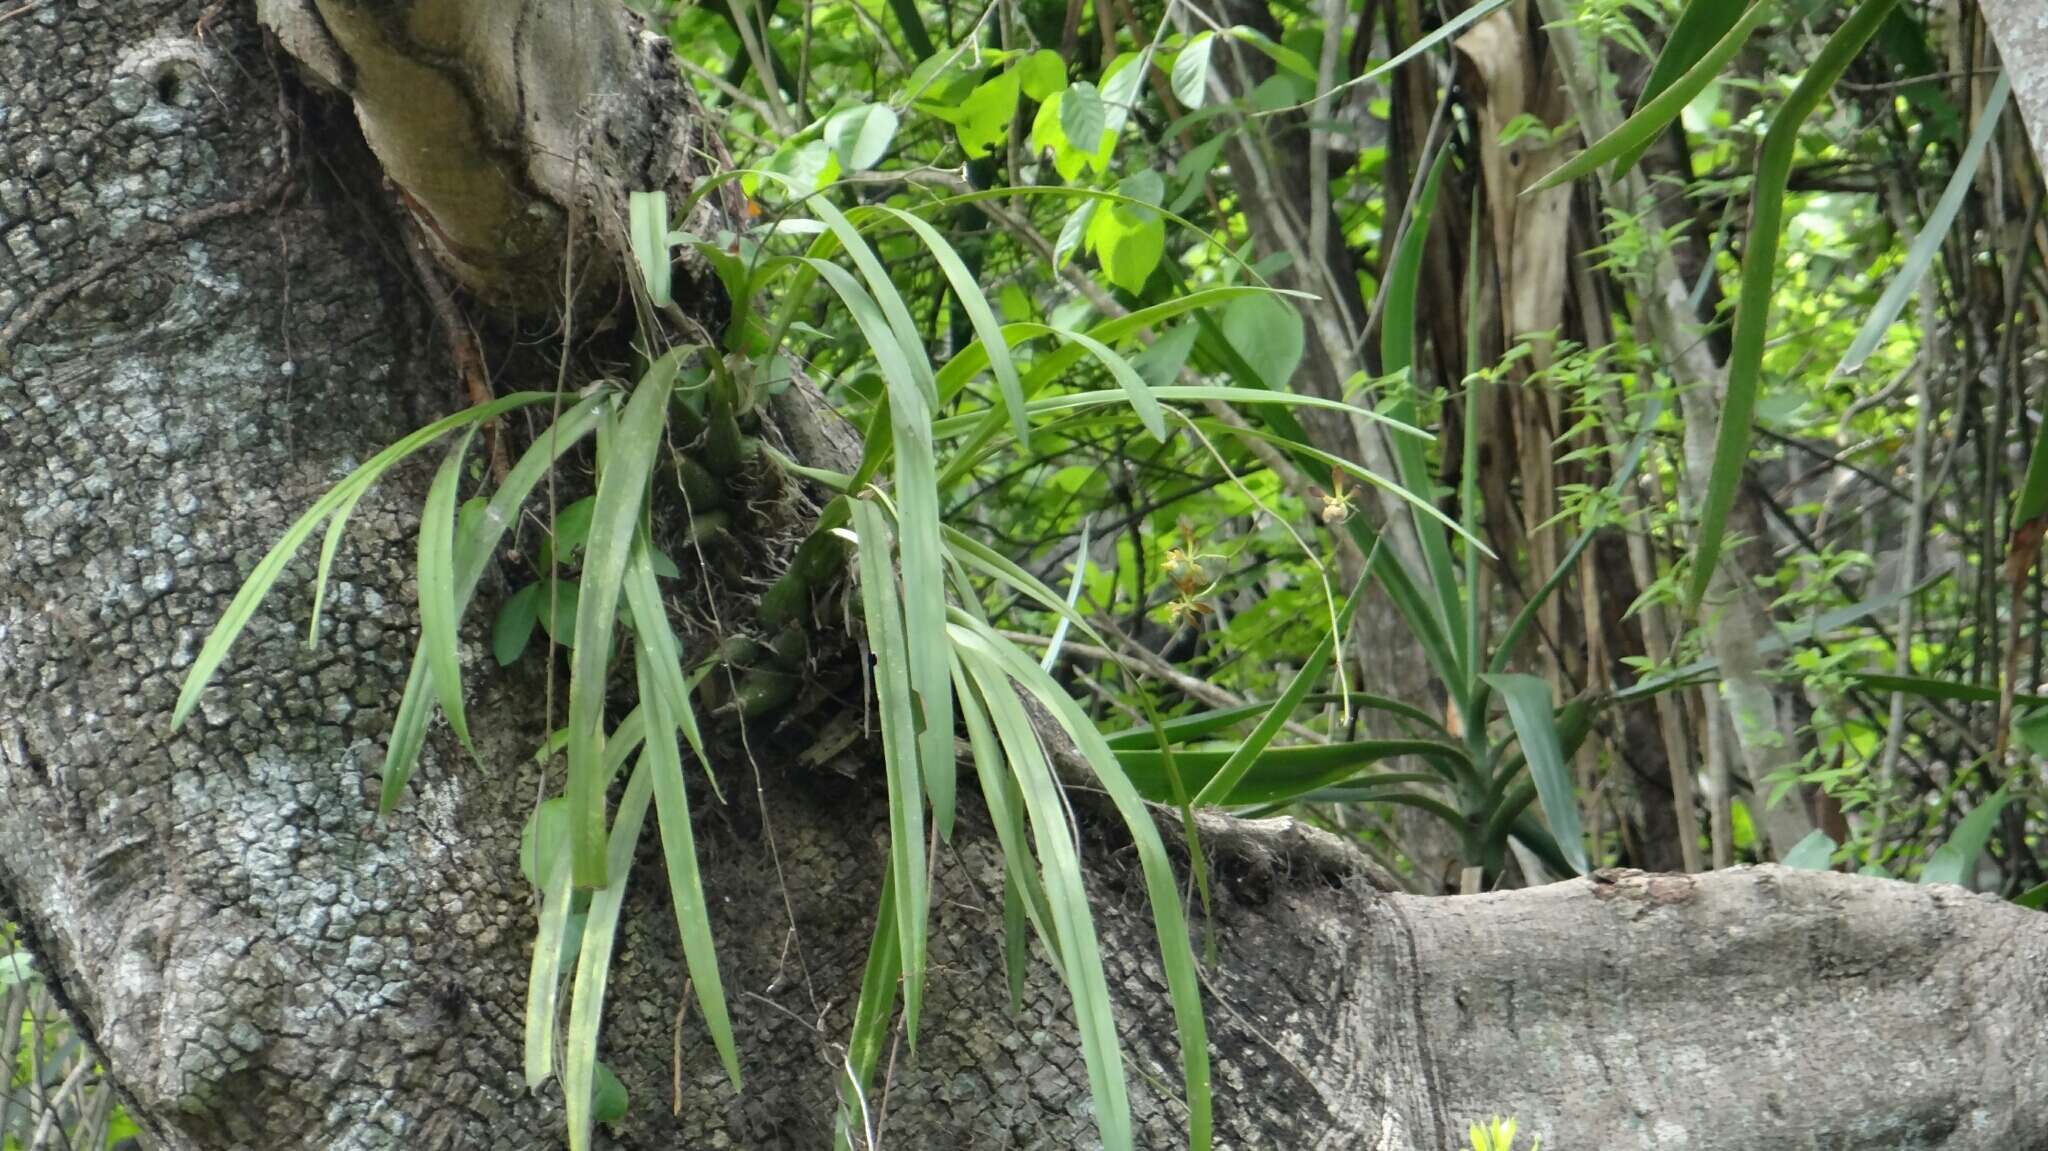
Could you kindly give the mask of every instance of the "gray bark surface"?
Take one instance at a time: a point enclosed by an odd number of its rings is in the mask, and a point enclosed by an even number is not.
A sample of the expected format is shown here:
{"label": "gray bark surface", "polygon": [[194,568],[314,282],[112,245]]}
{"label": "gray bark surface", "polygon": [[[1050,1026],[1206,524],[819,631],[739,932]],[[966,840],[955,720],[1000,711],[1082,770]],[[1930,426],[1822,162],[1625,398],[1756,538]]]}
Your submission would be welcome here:
{"label": "gray bark surface", "polygon": [[2034,154],[2043,165],[2048,165],[2048,7],[2031,0],[1980,0],[1979,7],[2009,76]]}
{"label": "gray bark surface", "polygon": [[[430,461],[403,470],[363,505],[341,553],[318,648],[304,644],[310,556],[273,593],[187,731],[167,728],[182,671],[256,558],[317,494],[387,442],[463,403],[342,100],[304,90],[246,9],[46,2],[0,27],[0,900],[27,927],[67,1002],[164,1151],[548,1148],[562,1144],[558,1097],[519,1084],[520,1025],[534,902],[514,863],[519,829],[542,785],[530,755],[545,727],[541,676],[497,671],[475,629],[466,656],[479,763],[438,732],[399,812],[374,819],[375,776],[413,642],[413,533]],[[2048,919],[1957,890],[1767,869],[1685,878],[1610,875],[1524,892],[1452,900],[1383,895],[1344,845],[1299,826],[1210,822],[1217,871],[1216,962],[1207,971],[1221,1147],[1450,1149],[1472,1120],[1513,1113],[1550,1148],[2026,1148],[2047,1144]],[[611,1147],[821,1148],[885,859],[886,813],[873,771],[850,778],[803,765],[815,728],[788,719],[759,723],[719,758],[727,805],[698,796],[698,845],[749,1087],[732,1094],[688,999],[660,870],[642,859],[619,953],[603,1053],[635,1100]],[[939,853],[926,1033],[891,1056],[881,1146],[906,1149],[1090,1147],[1087,1088],[1061,993],[1041,962],[1015,1019],[1002,979],[999,873],[987,830],[970,804],[953,848]],[[1146,1148],[1180,1146],[1177,1050],[1140,881],[1122,835],[1075,797]],[[823,445],[830,431],[787,415],[789,443]]]}

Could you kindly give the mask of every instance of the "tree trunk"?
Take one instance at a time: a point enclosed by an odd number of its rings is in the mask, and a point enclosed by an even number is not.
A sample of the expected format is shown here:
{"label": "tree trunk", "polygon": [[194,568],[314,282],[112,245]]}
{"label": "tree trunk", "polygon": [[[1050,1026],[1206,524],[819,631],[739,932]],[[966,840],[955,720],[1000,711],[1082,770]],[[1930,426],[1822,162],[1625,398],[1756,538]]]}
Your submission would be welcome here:
{"label": "tree trunk", "polygon": [[2034,154],[2048,168],[2048,12],[2029,0],[1980,0],[1979,8],[1997,46],[2002,63],[2008,71]]}
{"label": "tree trunk", "polygon": [[[468,402],[405,249],[418,219],[430,250],[478,300],[542,326],[563,250],[579,250],[588,284],[618,265],[623,189],[686,185],[713,147],[661,55],[608,0],[265,9],[283,42],[336,92],[316,89],[242,5],[105,3],[92,10],[47,1],[0,14],[0,586],[0,893],[160,1149],[525,1149],[560,1145],[559,1096],[522,1088],[519,1034],[534,902],[514,863],[551,695],[539,672],[500,673],[470,644],[474,763],[438,731],[399,811],[374,819],[375,775],[416,630],[410,574],[425,464],[404,469],[365,501],[340,552],[316,650],[297,631],[311,565],[293,566],[185,731],[168,730],[179,678],[255,560],[319,491],[402,433]],[[1346,846],[1303,827],[1213,820],[1217,959],[1207,972],[1221,1146],[1451,1148],[1469,1122],[1503,1112],[1556,1147],[2014,1147],[2048,1140],[2048,1059],[2037,1020],[2048,1007],[2048,919],[1956,890],[1762,868],[1692,878],[1610,874],[1538,890],[1452,900],[1381,894]],[[623,931],[602,1052],[634,1098],[612,1147],[823,1147],[885,857],[886,812],[871,744],[854,739],[838,772],[816,768],[831,724],[859,735],[859,705],[816,700],[752,724],[719,764],[728,804],[701,804],[697,839],[748,1081],[733,1094],[693,1012],[658,868],[643,867]],[[1091,1145],[1087,1083],[1058,985],[1039,963],[1018,1018],[1006,1011],[993,838],[971,808],[938,869],[927,1027],[890,1056],[879,1145],[903,1149]],[[1148,915],[1119,833],[1076,798],[1146,1148],[1179,1146],[1178,1056]],[[501,320],[486,343],[499,390],[554,386],[553,356],[520,355]],[[772,421],[801,458],[829,460],[845,441],[801,403]],[[461,52],[406,50],[457,26]],[[547,143],[582,138],[565,167]]]}

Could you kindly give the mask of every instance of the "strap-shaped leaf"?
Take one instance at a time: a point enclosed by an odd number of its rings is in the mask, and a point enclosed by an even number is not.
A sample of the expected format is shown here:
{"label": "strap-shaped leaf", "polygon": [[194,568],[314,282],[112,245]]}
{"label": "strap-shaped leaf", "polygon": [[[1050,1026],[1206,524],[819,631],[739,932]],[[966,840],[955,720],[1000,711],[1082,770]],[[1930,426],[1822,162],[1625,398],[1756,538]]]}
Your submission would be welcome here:
{"label": "strap-shaped leaf", "polygon": [[562,1080],[571,1151],[589,1151],[592,1136],[597,1034],[603,1011],[617,929],[630,876],[632,860],[652,792],[652,776],[644,756],[628,781],[606,851],[607,886],[592,893],[574,978],[568,1030],[566,1034]]}
{"label": "strap-shaped leaf", "polygon": [[1551,688],[1542,678],[1516,674],[1488,674],[1482,678],[1502,696],[1536,787],[1538,798],[1553,834],[1567,859],[1580,875],[1589,871],[1572,779],[1554,719]]}
{"label": "strap-shaped leaf", "polygon": [[857,537],[862,606],[869,646],[873,659],[889,798],[891,871],[897,893],[897,927],[904,984],[906,1032],[914,1046],[922,1003],[928,906],[922,793],[919,786],[917,744],[910,698],[909,656],[886,522],[881,511],[871,500],[853,500],[853,521]]}
{"label": "strap-shaped leaf", "polygon": [[846,304],[880,364],[888,393],[900,545],[896,553],[902,576],[909,663],[908,668],[917,756],[941,837],[949,837],[953,823],[955,774],[950,670],[944,635],[946,604],[938,488],[932,442],[930,410],[914,368],[924,358],[921,349],[911,353],[895,342],[872,296],[840,267],[818,259],[811,263]]}
{"label": "strap-shaped leaf", "polygon": [[1747,460],[1751,426],[1761,382],[1761,371],[1774,285],[1786,188],[1802,125],[1892,9],[1898,0],[1863,0],[1833,32],[1772,120],[1758,155],[1727,376],[1727,387],[1710,470],[1701,499],[1696,551],[1687,591],[1688,609],[1698,608],[1718,564],[1728,520]]}
{"label": "strap-shaped leaf", "polygon": [[[582,441],[595,427],[609,399],[593,394],[562,413],[515,464],[466,539],[457,542],[457,613],[466,611],[487,566],[527,498],[559,457]],[[436,696],[425,650],[416,652],[388,742],[383,772],[379,813],[388,813],[397,803],[416,764],[431,719]]]}
{"label": "strap-shaped leaf", "polygon": [[1127,1151],[1133,1146],[1128,1091],[1101,956],[1074,837],[1059,790],[1041,744],[1002,667],[982,653],[968,648],[962,655],[985,700],[1011,770],[1019,784],[1045,874],[1048,903],[1063,953],[1062,960],[1096,1110],[1098,1129],[1106,1151]]}
{"label": "strap-shaped leaf", "polygon": [[[1631,164],[1706,86],[1723,75],[1726,67],[1773,8],[1772,0],[1758,0],[1687,70],[1612,131],[1528,188],[1531,193],[1574,180],[1593,172],[1610,161],[1627,157]],[[1618,179],[1625,168],[1615,173]]]}
{"label": "strap-shaped leaf", "polygon": [[[1180,1039],[1191,1151],[1208,1151],[1212,1141],[1213,1105],[1209,1058],[1200,983],[1176,877],[1150,810],[1116,761],[1094,723],[1059,684],[1014,646],[988,627],[957,611],[951,631],[957,647],[991,658],[1009,679],[1034,697],[1068,735],[1130,832],[1143,874]],[[987,679],[975,676],[986,687]]]}
{"label": "strap-shaped leaf", "polygon": [[417,545],[417,579],[421,620],[421,646],[425,651],[439,702],[461,744],[475,754],[464,711],[460,666],[455,561],[456,509],[463,460],[474,433],[473,427],[463,435],[438,469],[424,505]]}
{"label": "strap-shaped leaf", "polygon": [[398,463],[450,433],[514,410],[554,399],[553,393],[524,391],[441,419],[411,434],[377,454],[323,496],[293,524],[257,564],[207,638],[185,678],[171,720],[172,731],[181,727],[194,709],[231,648],[300,546],[319,526],[344,508],[352,508],[363,492]]}
{"label": "strap-shaped leaf", "polygon": [[[658,824],[674,913],[686,963],[707,1028],[735,1091],[743,1085],[696,855],[687,792],[676,736],[676,719],[670,705],[670,690],[659,686],[655,669],[660,659],[653,646],[642,643],[635,654],[638,684],[648,729],[641,765],[651,774]],[[641,622],[642,634],[651,628]],[[646,618],[636,613],[636,622]]]}
{"label": "strap-shaped leaf", "polygon": [[605,792],[601,773],[605,688],[617,610],[628,555],[637,532],[645,496],[666,422],[669,399],[683,350],[677,349],[651,364],[600,444],[600,472],[589,535],[585,545],[569,687],[568,790],[574,880],[579,888],[603,887],[607,881]]}
{"label": "strap-shaped leaf", "polygon": [[1287,687],[1267,711],[1253,731],[1215,772],[1195,795],[1192,802],[1196,806],[1220,804],[1235,791],[1300,703],[1313,689],[1332,659],[1338,632],[1349,627],[1369,583],[1369,576],[1356,584],[1339,613],[1335,630],[1322,635],[1317,645],[1304,660]]}

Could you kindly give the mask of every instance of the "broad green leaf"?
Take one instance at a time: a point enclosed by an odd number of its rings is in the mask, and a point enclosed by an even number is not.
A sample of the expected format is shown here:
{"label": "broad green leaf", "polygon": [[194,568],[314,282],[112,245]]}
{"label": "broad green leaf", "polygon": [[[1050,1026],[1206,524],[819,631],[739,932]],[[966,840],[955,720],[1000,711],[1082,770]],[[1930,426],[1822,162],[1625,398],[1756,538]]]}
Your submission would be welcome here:
{"label": "broad green leaf", "polygon": [[1077,149],[1093,152],[1092,144],[1098,143],[1105,129],[1105,111],[1101,94],[1094,84],[1083,80],[1069,85],[1062,91],[1058,109],[1058,123],[1068,144]]}
{"label": "broad green leaf", "polygon": [[542,584],[536,596],[537,617],[542,628],[555,642],[572,651],[575,646],[575,631],[580,605],[580,582],[573,579],[556,579]]}
{"label": "broad green leaf", "polygon": [[824,122],[824,137],[843,171],[851,173],[873,168],[885,155],[899,127],[899,119],[895,110],[886,104],[865,104],[836,111]]}
{"label": "broad green leaf", "polygon": [[857,538],[861,600],[869,648],[873,659],[890,808],[890,852],[892,879],[897,893],[897,925],[905,999],[905,1031],[914,1046],[922,1001],[928,897],[926,885],[923,794],[919,786],[919,758],[911,693],[910,660],[896,578],[889,561],[893,553],[884,515],[870,499],[852,500],[853,521]]}
{"label": "broad green leaf", "polygon": [[[1033,152],[1051,152],[1055,169],[1063,181],[1074,182],[1089,168],[1099,170],[1107,164],[1107,152],[1084,148],[1068,136],[1062,122],[1066,106],[1073,90],[1071,86],[1054,93],[1044,100],[1033,119],[1030,141]],[[1090,87],[1090,94],[1082,99],[1093,100],[1099,109],[1099,95]]]}
{"label": "broad green leaf", "polygon": [[600,1061],[595,1064],[593,1095],[591,1105],[591,1114],[594,1123],[607,1124],[615,1123],[624,1118],[629,1109],[629,1097],[624,1085],[607,1065]]}
{"label": "broad green leaf", "polygon": [[501,606],[493,625],[492,637],[493,655],[499,666],[508,666],[517,660],[527,646],[537,621],[541,583],[528,585],[508,598]]}
{"label": "broad green leaf", "polygon": [[1582,875],[1589,871],[1571,774],[1555,722],[1550,684],[1537,677],[1517,674],[1488,674],[1482,677],[1504,700],[1553,836],[1574,868]]}
{"label": "broad green leaf", "polygon": [[1965,816],[1949,839],[1922,868],[1918,881],[1922,884],[1949,884],[1972,886],[1978,861],[1989,841],[1999,814],[2012,796],[2002,787],[1974,808]]}
{"label": "broad green leaf", "polygon": [[1133,52],[1125,52],[1117,57],[1105,70],[1100,95],[1103,110],[1105,139],[1102,144],[1105,162],[1116,138],[1121,132],[1137,102],[1141,83],[1149,67],[1149,55]]}
{"label": "broad green leaf", "polygon": [[984,156],[1006,139],[1018,105],[1019,79],[1016,71],[1006,71],[978,86],[960,108],[955,127],[964,152],[970,159]]}
{"label": "broad green leaf", "polygon": [[681,355],[674,351],[650,365],[627,403],[614,419],[600,451],[600,470],[590,533],[585,549],[569,686],[568,791],[572,813],[571,831],[576,884],[583,889],[606,885],[606,797],[601,765],[604,743],[602,725],[611,642],[627,559],[639,526],[645,496],[665,427],[667,410]]}
{"label": "broad green leaf", "polygon": [[1067,64],[1059,53],[1050,49],[1039,49],[1017,64],[1015,69],[1024,95],[1030,99],[1042,101],[1061,91],[1067,84]]}
{"label": "broad green leaf", "polygon": [[1100,260],[1104,274],[1112,284],[1134,295],[1142,294],[1146,282],[1159,263],[1165,248],[1165,222],[1156,213],[1117,205],[1095,213],[1089,229],[1089,242]]}
{"label": "broad green leaf", "polygon": [[1823,871],[1830,869],[1833,854],[1839,845],[1823,831],[1816,829],[1801,839],[1780,861],[1783,866],[1796,869]]}
{"label": "broad green leaf", "polygon": [[1200,108],[1206,99],[1211,55],[1214,42],[1213,33],[1205,31],[1193,36],[1174,58],[1171,74],[1171,88],[1177,100],[1189,110]]}
{"label": "broad green leaf", "polygon": [[439,468],[424,505],[417,547],[417,575],[421,621],[421,646],[426,653],[438,699],[454,733],[472,755],[476,754],[466,721],[461,684],[455,562],[455,515],[463,460],[474,432],[473,428],[460,439]]}
{"label": "broad green leaf", "polygon": [[556,562],[568,562],[571,555],[586,544],[594,511],[594,498],[585,497],[560,508],[547,528],[547,536],[542,542],[540,561],[543,569]]}
{"label": "broad green leaf", "polygon": [[1265,386],[1275,391],[1286,391],[1304,355],[1305,345],[1304,323],[1298,310],[1286,300],[1272,295],[1255,295],[1232,301],[1225,307],[1220,322],[1224,336],[1243,359],[1255,369]]}
{"label": "broad green leaf", "polygon": [[841,169],[831,146],[821,137],[803,142],[787,142],[767,159],[754,177],[749,193],[766,193],[767,186],[772,184],[781,190],[778,198],[790,202],[804,200],[835,181]]}
{"label": "broad green leaf", "polygon": [[1800,133],[1812,111],[1861,50],[1898,0],[1860,0],[1856,8],[1831,34],[1784,104],[1775,112],[1758,155],[1727,376],[1727,385],[1711,468],[1700,504],[1697,543],[1686,597],[1689,610],[1698,608],[1717,567],[1727,523],[1748,457],[1750,428],[1759,389],[1778,255],[1785,192]]}
{"label": "broad green leaf", "polygon": [[1177,381],[1194,347],[1199,331],[1195,325],[1184,323],[1170,329],[1150,346],[1142,350],[1133,360],[1133,368],[1153,388],[1173,386]]}

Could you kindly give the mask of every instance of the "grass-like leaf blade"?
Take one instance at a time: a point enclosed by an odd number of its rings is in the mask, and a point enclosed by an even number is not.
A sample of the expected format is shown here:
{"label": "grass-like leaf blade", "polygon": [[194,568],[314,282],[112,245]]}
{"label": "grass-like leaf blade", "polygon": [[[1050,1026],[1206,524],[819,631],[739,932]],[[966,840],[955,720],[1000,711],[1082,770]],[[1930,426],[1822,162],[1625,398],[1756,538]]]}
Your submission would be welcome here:
{"label": "grass-like leaf blade", "polygon": [[1970,886],[1978,859],[1983,853],[1996,826],[1997,817],[2012,796],[2002,787],[1977,805],[1965,816],[1949,839],[1922,868],[1918,880],[1921,885],[1942,883]]}
{"label": "grass-like leaf blade", "polygon": [[585,545],[569,688],[568,787],[571,845],[575,882],[582,889],[606,885],[606,802],[601,769],[605,685],[626,561],[637,532],[647,489],[666,421],[669,398],[683,349],[676,349],[650,365],[601,444],[600,472],[589,536]]}
{"label": "grass-like leaf blade", "polygon": [[922,793],[919,786],[917,743],[910,700],[909,657],[885,517],[871,500],[852,501],[863,611],[874,668],[889,798],[891,834],[891,868],[897,893],[898,932],[904,985],[906,1031],[914,1044],[922,1001],[928,899]]}
{"label": "grass-like leaf blade", "polygon": [[[1302,701],[1312,690],[1334,656],[1337,632],[1326,632],[1300,666],[1284,691],[1272,704],[1250,734],[1195,794],[1192,801],[1193,806],[1217,805],[1234,792]],[[1352,591],[1338,614],[1336,625],[1338,631],[1349,627],[1370,579],[1362,578]]]}
{"label": "grass-like leaf blade", "polygon": [[1049,907],[1064,953],[1062,959],[1096,1111],[1099,1132],[1106,1151],[1129,1151],[1133,1144],[1127,1085],[1099,946],[1072,831],[1049,762],[1026,713],[1000,664],[979,651],[969,649],[964,657],[986,703],[1012,772],[1018,781],[1044,872]]}
{"label": "grass-like leaf blade", "polygon": [[1882,340],[1886,332],[1915,292],[1922,289],[1924,280],[1974,182],[1987,147],[1995,131],[2010,92],[2010,77],[2001,71],[1986,99],[1984,110],[1944,190],[1911,243],[1905,257],[1834,370],[1836,378],[1859,369]]}
{"label": "grass-like leaf blade", "polygon": [[1538,798],[1554,836],[1569,861],[1581,875],[1589,871],[1571,775],[1553,715],[1551,687],[1539,677],[1516,674],[1487,674],[1482,678],[1502,696],[1536,787]]}
{"label": "grass-like leaf blade", "polygon": [[422,644],[439,701],[457,738],[474,755],[475,749],[469,733],[463,701],[460,665],[455,563],[456,507],[463,462],[474,431],[473,427],[460,438],[436,473],[423,508],[417,548],[417,576]]}
{"label": "grass-like leaf blade", "polygon": [[[840,1116],[835,1126],[834,1151],[856,1151],[874,1146],[872,1116],[879,1109],[868,1102],[874,1072],[887,1042],[901,968],[893,868],[885,871],[853,1026],[848,1040],[845,1073],[841,1080]],[[857,1129],[863,1138],[855,1139]]]}
{"label": "grass-like leaf blade", "polygon": [[1150,810],[1117,763],[1092,720],[1055,681],[1006,639],[962,613],[955,613],[954,641],[993,658],[1008,677],[1034,696],[1072,740],[1129,830],[1141,866],[1181,1045],[1191,1151],[1208,1151],[1213,1140],[1213,1101],[1208,1048],[1199,977],[1174,870]]}
{"label": "grass-like leaf blade", "polygon": [[1773,0],[1756,0],[1710,49],[1670,85],[1639,108],[1620,125],[1532,185],[1526,192],[1532,193],[1577,179],[1599,169],[1610,161],[1628,157],[1632,163],[1704,88],[1723,75],[1726,67],[1774,7]]}
{"label": "grass-like leaf blade", "polygon": [[171,719],[171,730],[178,730],[189,717],[229,651],[300,546],[327,519],[360,498],[360,492],[379,480],[390,468],[451,432],[517,409],[554,399],[552,393],[522,392],[448,416],[410,434],[379,453],[329,491],[293,524],[254,568],[209,635],[187,673]]}
{"label": "grass-like leaf blade", "polygon": [[[1014,431],[1021,441],[1029,436],[1029,429],[1025,421],[1023,388],[1000,324],[972,272],[954,249],[935,228],[920,217],[888,205],[876,206],[906,224],[930,250],[967,315],[1014,422]],[[944,396],[943,388],[938,388],[934,395]]]}
{"label": "grass-like leaf blade", "polygon": [[[1722,39],[1744,14],[1746,0],[1689,0],[1672,26],[1665,44],[1654,63],[1652,70],[1635,102],[1635,109],[1640,110],[1661,95],[1687,74]],[[1655,137],[1653,132],[1644,142],[1616,157],[1616,177],[1634,167]]]}
{"label": "grass-like leaf blade", "polygon": [[589,1151],[593,1124],[592,1101],[595,1076],[597,1033],[601,1020],[618,925],[635,850],[652,794],[652,774],[643,755],[625,790],[606,851],[608,884],[591,895],[574,979],[568,1029],[566,1034],[562,1083],[572,1151]]}
{"label": "grass-like leaf blade", "polygon": [[[678,931],[688,969],[706,1025],[734,1089],[742,1088],[742,1079],[696,856],[685,780],[676,737],[677,722],[672,711],[669,690],[657,685],[656,666],[661,658],[653,646],[642,643],[636,653],[637,679],[648,731],[641,765],[651,773],[660,837]],[[640,621],[642,634],[653,629]],[[636,611],[635,621],[645,620]]]}
{"label": "grass-like leaf blade", "polygon": [[[596,425],[609,398],[593,394],[562,413],[515,464],[477,522],[470,536],[457,544],[457,616],[466,610],[497,546],[516,519],[520,507],[559,457],[584,439]],[[434,701],[433,678],[424,649],[416,654],[386,748],[379,811],[386,814],[397,804],[416,764],[432,715]]]}
{"label": "grass-like leaf blade", "polygon": [[1718,564],[1723,537],[1747,459],[1750,430],[1758,395],[1788,179],[1802,125],[1892,9],[1898,0],[1861,0],[1857,7],[1831,34],[1788,98],[1773,116],[1758,155],[1727,374],[1727,384],[1711,467],[1700,504],[1697,546],[1687,590],[1688,610],[1698,608]]}

